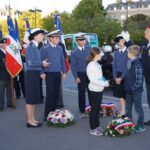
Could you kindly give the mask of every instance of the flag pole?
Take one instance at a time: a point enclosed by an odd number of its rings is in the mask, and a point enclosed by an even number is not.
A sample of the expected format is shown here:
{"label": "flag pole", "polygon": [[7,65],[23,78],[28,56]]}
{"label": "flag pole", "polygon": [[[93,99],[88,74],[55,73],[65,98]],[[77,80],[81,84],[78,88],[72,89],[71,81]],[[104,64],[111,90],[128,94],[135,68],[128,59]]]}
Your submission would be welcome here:
{"label": "flag pole", "polygon": [[11,79],[11,89],[12,101],[12,110],[14,110],[14,84],[12,76]]}

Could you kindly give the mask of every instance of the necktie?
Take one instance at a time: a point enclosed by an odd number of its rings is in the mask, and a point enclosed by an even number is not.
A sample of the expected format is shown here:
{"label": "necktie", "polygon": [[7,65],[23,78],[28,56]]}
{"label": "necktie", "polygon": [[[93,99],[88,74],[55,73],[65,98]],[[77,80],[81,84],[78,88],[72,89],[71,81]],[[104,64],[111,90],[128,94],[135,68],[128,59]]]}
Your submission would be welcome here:
{"label": "necktie", "polygon": [[84,50],[84,48],[82,48],[82,53]]}

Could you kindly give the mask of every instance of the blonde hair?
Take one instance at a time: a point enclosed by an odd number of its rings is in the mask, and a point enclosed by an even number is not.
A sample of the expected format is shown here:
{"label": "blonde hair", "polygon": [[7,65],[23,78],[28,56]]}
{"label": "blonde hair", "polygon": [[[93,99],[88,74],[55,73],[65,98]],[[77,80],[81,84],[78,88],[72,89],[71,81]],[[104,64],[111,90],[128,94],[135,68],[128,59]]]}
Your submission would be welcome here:
{"label": "blonde hair", "polygon": [[140,54],[140,47],[137,45],[133,45],[128,48],[128,52],[132,54],[136,57]]}

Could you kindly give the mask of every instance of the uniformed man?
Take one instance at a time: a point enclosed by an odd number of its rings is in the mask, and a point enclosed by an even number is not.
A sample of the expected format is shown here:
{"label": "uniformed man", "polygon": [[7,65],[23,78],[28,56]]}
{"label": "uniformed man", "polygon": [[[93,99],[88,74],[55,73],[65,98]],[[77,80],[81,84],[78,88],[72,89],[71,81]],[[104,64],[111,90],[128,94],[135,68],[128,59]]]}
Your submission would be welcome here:
{"label": "uniformed man", "polygon": [[76,82],[78,86],[78,98],[79,108],[81,115],[80,117],[83,118],[85,117],[86,98],[86,94],[85,93],[87,88],[88,93],[88,97],[89,95],[88,85],[89,81],[86,74],[87,58],[89,56],[90,52],[90,46],[85,45],[85,39],[83,35],[81,34],[82,35],[77,35],[76,39],[77,43],[77,47],[72,53],[70,58],[71,60],[71,69]]}
{"label": "uniformed man", "polygon": [[7,70],[6,71],[6,66],[5,64],[6,60],[5,56],[6,58],[6,48],[7,38],[1,38],[0,41],[0,111],[3,111],[4,109],[4,105],[5,99],[4,101],[5,89],[6,91],[7,101],[7,105],[8,107],[12,107],[12,102],[11,87],[11,77]]}
{"label": "uniformed man", "polygon": [[[150,109],[150,25],[146,28],[145,33],[145,38],[147,41],[142,47],[142,57],[143,67],[145,79],[147,91],[147,98],[149,107]],[[146,122],[145,121],[145,125],[150,125],[150,120]]]}
{"label": "uniformed man", "polygon": [[47,59],[48,59],[49,63],[50,63],[49,67],[45,68],[44,67],[44,71],[46,75],[46,97],[45,108],[44,119],[42,120],[46,121],[48,116],[49,112],[54,111],[56,108],[58,103],[58,99],[60,90],[61,78],[64,79],[66,79],[66,74],[65,59],[64,57],[62,48],[59,45],[58,47],[59,39],[59,30],[55,30],[57,31],[50,32],[47,36],[49,38],[48,43],[44,48],[41,53],[42,59],[42,60]]}

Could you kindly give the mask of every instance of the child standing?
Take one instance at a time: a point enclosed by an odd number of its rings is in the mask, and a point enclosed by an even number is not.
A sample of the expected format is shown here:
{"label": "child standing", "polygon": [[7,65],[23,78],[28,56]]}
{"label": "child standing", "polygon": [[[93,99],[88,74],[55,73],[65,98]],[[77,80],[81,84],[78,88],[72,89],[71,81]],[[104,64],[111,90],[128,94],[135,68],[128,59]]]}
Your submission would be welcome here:
{"label": "child standing", "polygon": [[115,41],[119,47],[119,49],[114,52],[113,67],[113,77],[115,81],[114,90],[114,96],[120,99],[121,109],[121,115],[124,116],[125,114],[125,98],[126,96],[124,88],[124,80],[126,75],[127,69],[127,64],[128,58],[127,53],[128,55],[127,47],[125,45],[125,39],[120,35],[115,38]]}
{"label": "child standing", "polygon": [[133,103],[138,116],[138,120],[136,128],[136,132],[142,132],[145,130],[144,125],[144,114],[142,106],[142,101],[143,83],[143,69],[142,64],[138,56],[140,52],[140,48],[141,47],[134,45],[130,47],[129,46],[128,52],[128,56],[130,60],[130,65],[128,65],[127,75],[125,81],[125,89],[127,94],[126,95],[126,115],[130,118],[132,119],[132,111]]}
{"label": "child standing", "polygon": [[105,79],[104,81],[101,67],[98,62],[99,61],[101,60],[101,54],[99,48],[92,48],[90,54],[88,58],[88,63],[87,70],[86,70],[88,78],[89,78],[90,82],[88,86],[90,92],[90,96],[89,101],[91,108],[90,116],[89,117],[90,127],[91,129],[90,134],[97,136],[100,136],[104,134],[99,130],[101,129],[100,126],[99,117],[100,107],[102,99],[102,93],[104,89],[104,87],[108,87],[109,85],[109,84]]}

